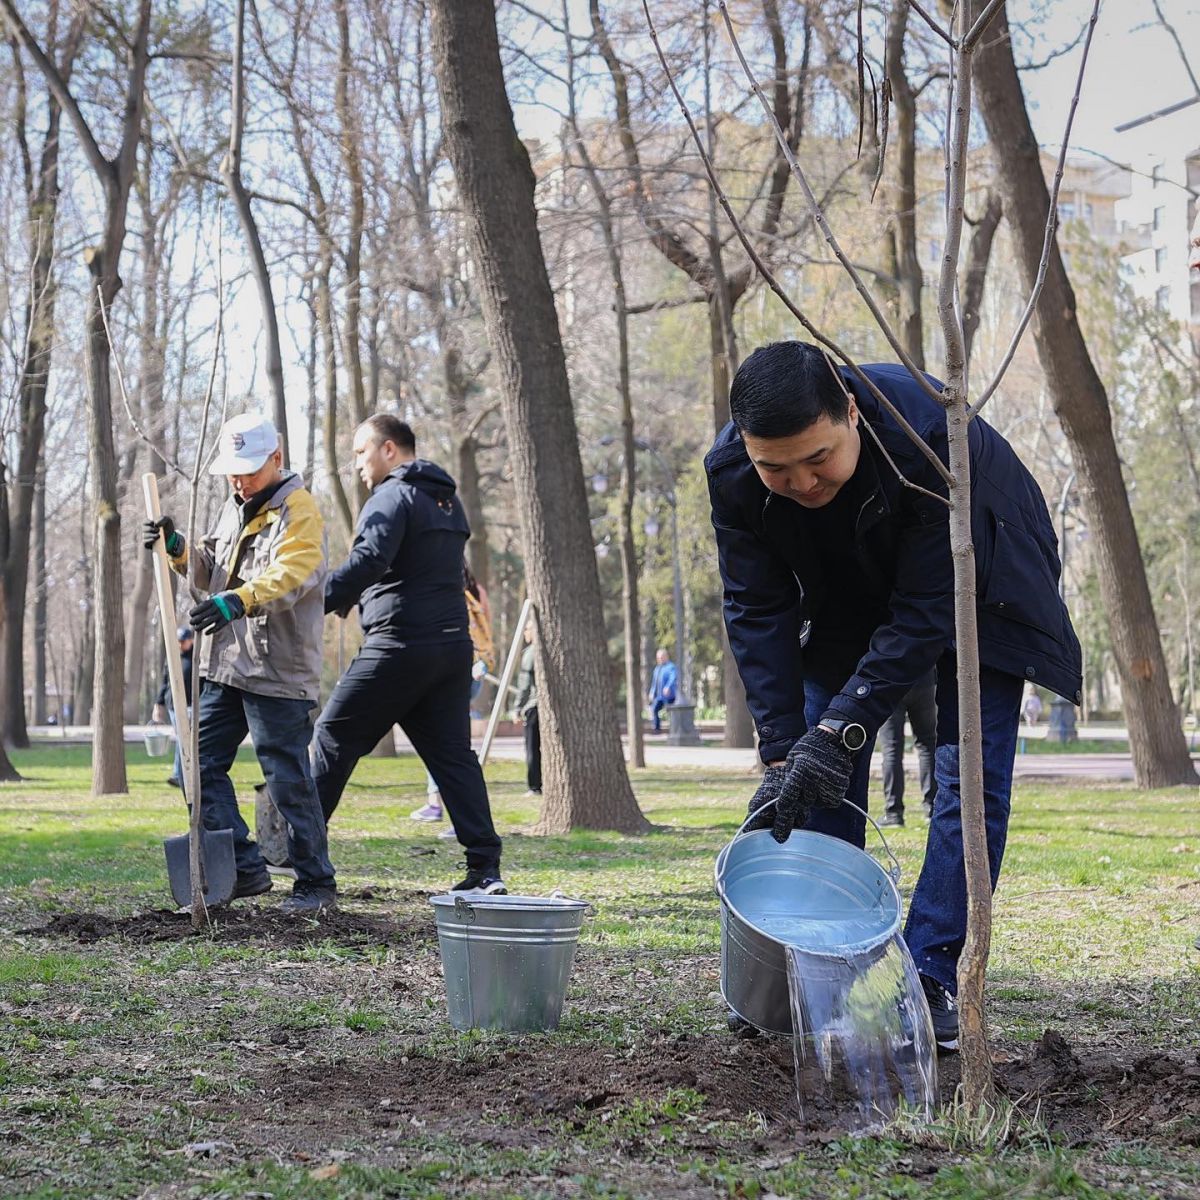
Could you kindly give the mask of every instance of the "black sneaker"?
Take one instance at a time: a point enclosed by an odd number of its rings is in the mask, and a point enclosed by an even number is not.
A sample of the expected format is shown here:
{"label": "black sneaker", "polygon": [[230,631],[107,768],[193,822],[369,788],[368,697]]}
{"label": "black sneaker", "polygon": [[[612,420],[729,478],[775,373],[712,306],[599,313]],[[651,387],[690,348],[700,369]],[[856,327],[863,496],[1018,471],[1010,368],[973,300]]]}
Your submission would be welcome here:
{"label": "black sneaker", "polygon": [[468,868],[465,878],[450,889],[451,892],[469,892],[478,895],[507,895],[507,889],[500,875],[498,866],[486,868]]}
{"label": "black sneaker", "polygon": [[905,823],[903,815],[899,813],[885,813],[881,818],[879,823],[881,827],[903,827]]}
{"label": "black sneaker", "polygon": [[957,1003],[954,997],[945,986],[931,977],[923,974],[920,977],[923,989],[931,1014],[935,1039],[939,1049],[947,1051],[957,1050],[959,1029]]}
{"label": "black sneaker", "polygon": [[262,867],[256,871],[248,872],[237,871],[232,899],[253,897],[267,893],[272,889],[273,881],[266,868]]}
{"label": "black sneaker", "polygon": [[315,887],[295,891],[280,904],[280,911],[285,913],[311,915],[324,911],[331,911],[337,909],[336,887]]}

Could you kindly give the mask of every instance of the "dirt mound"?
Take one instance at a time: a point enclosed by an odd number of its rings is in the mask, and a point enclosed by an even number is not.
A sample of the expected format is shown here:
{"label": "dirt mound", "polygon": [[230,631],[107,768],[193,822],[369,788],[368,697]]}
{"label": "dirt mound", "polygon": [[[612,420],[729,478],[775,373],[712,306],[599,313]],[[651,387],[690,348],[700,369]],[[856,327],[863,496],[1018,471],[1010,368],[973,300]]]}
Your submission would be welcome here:
{"label": "dirt mound", "polygon": [[997,1087],[1025,1111],[1038,1114],[1044,1125],[1073,1144],[1081,1144],[1113,1137],[1168,1141],[1176,1145],[1200,1145],[1200,1053],[1189,1059],[1176,1058],[1160,1052],[1140,1053],[1106,1047],[1072,1047],[1058,1031],[1047,1030],[1037,1044],[1017,1061],[997,1066]]}
{"label": "dirt mound", "polygon": [[[303,916],[286,914],[277,910],[252,906],[213,911],[211,928],[200,934],[216,941],[233,942],[258,941],[279,949],[327,940],[350,946],[406,945],[435,942],[436,934],[429,919],[397,920],[355,914],[338,910]],[[110,938],[141,944],[183,940],[194,936],[189,913],[172,910],[157,910],[114,919],[99,913],[71,912],[56,914],[46,925],[21,931],[29,935],[70,938],[86,945]]]}

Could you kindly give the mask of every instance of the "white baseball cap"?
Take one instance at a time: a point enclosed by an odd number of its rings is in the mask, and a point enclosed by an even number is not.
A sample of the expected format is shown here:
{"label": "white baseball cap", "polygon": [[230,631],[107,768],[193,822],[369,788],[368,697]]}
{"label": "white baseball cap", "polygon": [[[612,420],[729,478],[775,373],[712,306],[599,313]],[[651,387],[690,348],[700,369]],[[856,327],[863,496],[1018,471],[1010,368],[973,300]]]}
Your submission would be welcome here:
{"label": "white baseball cap", "polygon": [[209,467],[209,473],[215,475],[248,475],[257,472],[279,446],[279,437],[273,422],[264,415],[248,413],[232,417],[222,427],[218,436],[218,447],[216,455]]}

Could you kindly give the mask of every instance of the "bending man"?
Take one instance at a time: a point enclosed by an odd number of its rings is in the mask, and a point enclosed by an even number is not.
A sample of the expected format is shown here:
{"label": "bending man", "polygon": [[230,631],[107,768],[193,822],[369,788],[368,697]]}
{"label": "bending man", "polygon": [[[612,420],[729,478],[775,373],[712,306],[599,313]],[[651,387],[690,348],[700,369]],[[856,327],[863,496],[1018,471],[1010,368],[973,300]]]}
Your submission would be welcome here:
{"label": "bending man", "polygon": [[[759,349],[740,366],[731,389],[731,421],[705,459],[724,593],[724,620],[757,727],[765,775],[751,808],[776,802],[764,821],[783,842],[795,826],[813,829],[864,846],[865,821],[842,797],[866,809],[870,752],[876,733],[902,698],[932,667],[937,666],[936,792],[925,861],[911,900],[905,934],[929,1000],[939,1045],[957,1046],[956,968],[966,929],[966,892],[961,837],[953,575],[946,503],[903,485],[897,475],[942,497],[948,489],[931,464],[852,371],[834,369],[819,348],[787,341]],[[1060,566],[1054,532],[1039,486],[1004,439],[980,418],[970,424],[973,535],[976,557],[986,827],[994,888],[1004,851],[1022,690],[1026,678],[1079,703],[1081,682],[1081,650],[1057,588]],[[898,365],[873,365],[863,370],[944,463],[947,459],[946,412]]]}

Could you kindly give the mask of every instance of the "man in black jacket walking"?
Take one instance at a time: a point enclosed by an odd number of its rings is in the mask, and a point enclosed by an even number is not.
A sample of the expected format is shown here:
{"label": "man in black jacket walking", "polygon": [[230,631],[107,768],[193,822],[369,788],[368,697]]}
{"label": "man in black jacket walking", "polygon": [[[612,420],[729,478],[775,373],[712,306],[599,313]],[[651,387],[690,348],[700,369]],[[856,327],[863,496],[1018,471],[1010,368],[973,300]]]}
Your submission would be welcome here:
{"label": "man in black jacket walking", "polygon": [[314,735],[314,778],[326,821],[333,813],[356,763],[399,723],[436,783],[467,856],[467,875],[453,890],[502,895],[506,890],[500,874],[501,842],[494,829],[485,782],[470,740],[469,698],[474,654],[463,587],[463,553],[470,531],[453,479],[439,466],[416,457],[414,435],[408,424],[389,414],[375,414],[356,430],[353,447],[356,468],[372,494],[360,512],[350,557],[327,578],[324,610],[346,616],[357,603],[366,641],[338,683],[317,724]]}
{"label": "man in black jacket walking", "polygon": [[[836,371],[821,350],[798,341],[761,347],[741,365],[731,389],[731,421],[705,459],[730,643],[757,727],[765,775],[750,808],[775,805],[761,820],[781,842],[801,826],[864,846],[865,820],[843,797],[865,810],[871,746],[881,725],[918,680],[937,666],[936,792],[925,861],[911,900],[905,936],[929,999],[939,1045],[957,1045],[956,968],[965,937],[966,899],[961,835],[953,575],[943,479],[869,388],[851,370]],[[1081,651],[1057,588],[1060,566],[1053,526],[1036,482],[1001,435],[977,417],[970,424],[972,534],[976,557],[986,827],[993,887],[1003,859],[1022,687],[1027,678],[1079,703]],[[901,366],[882,364],[861,369],[945,464],[948,456],[945,411]]]}

